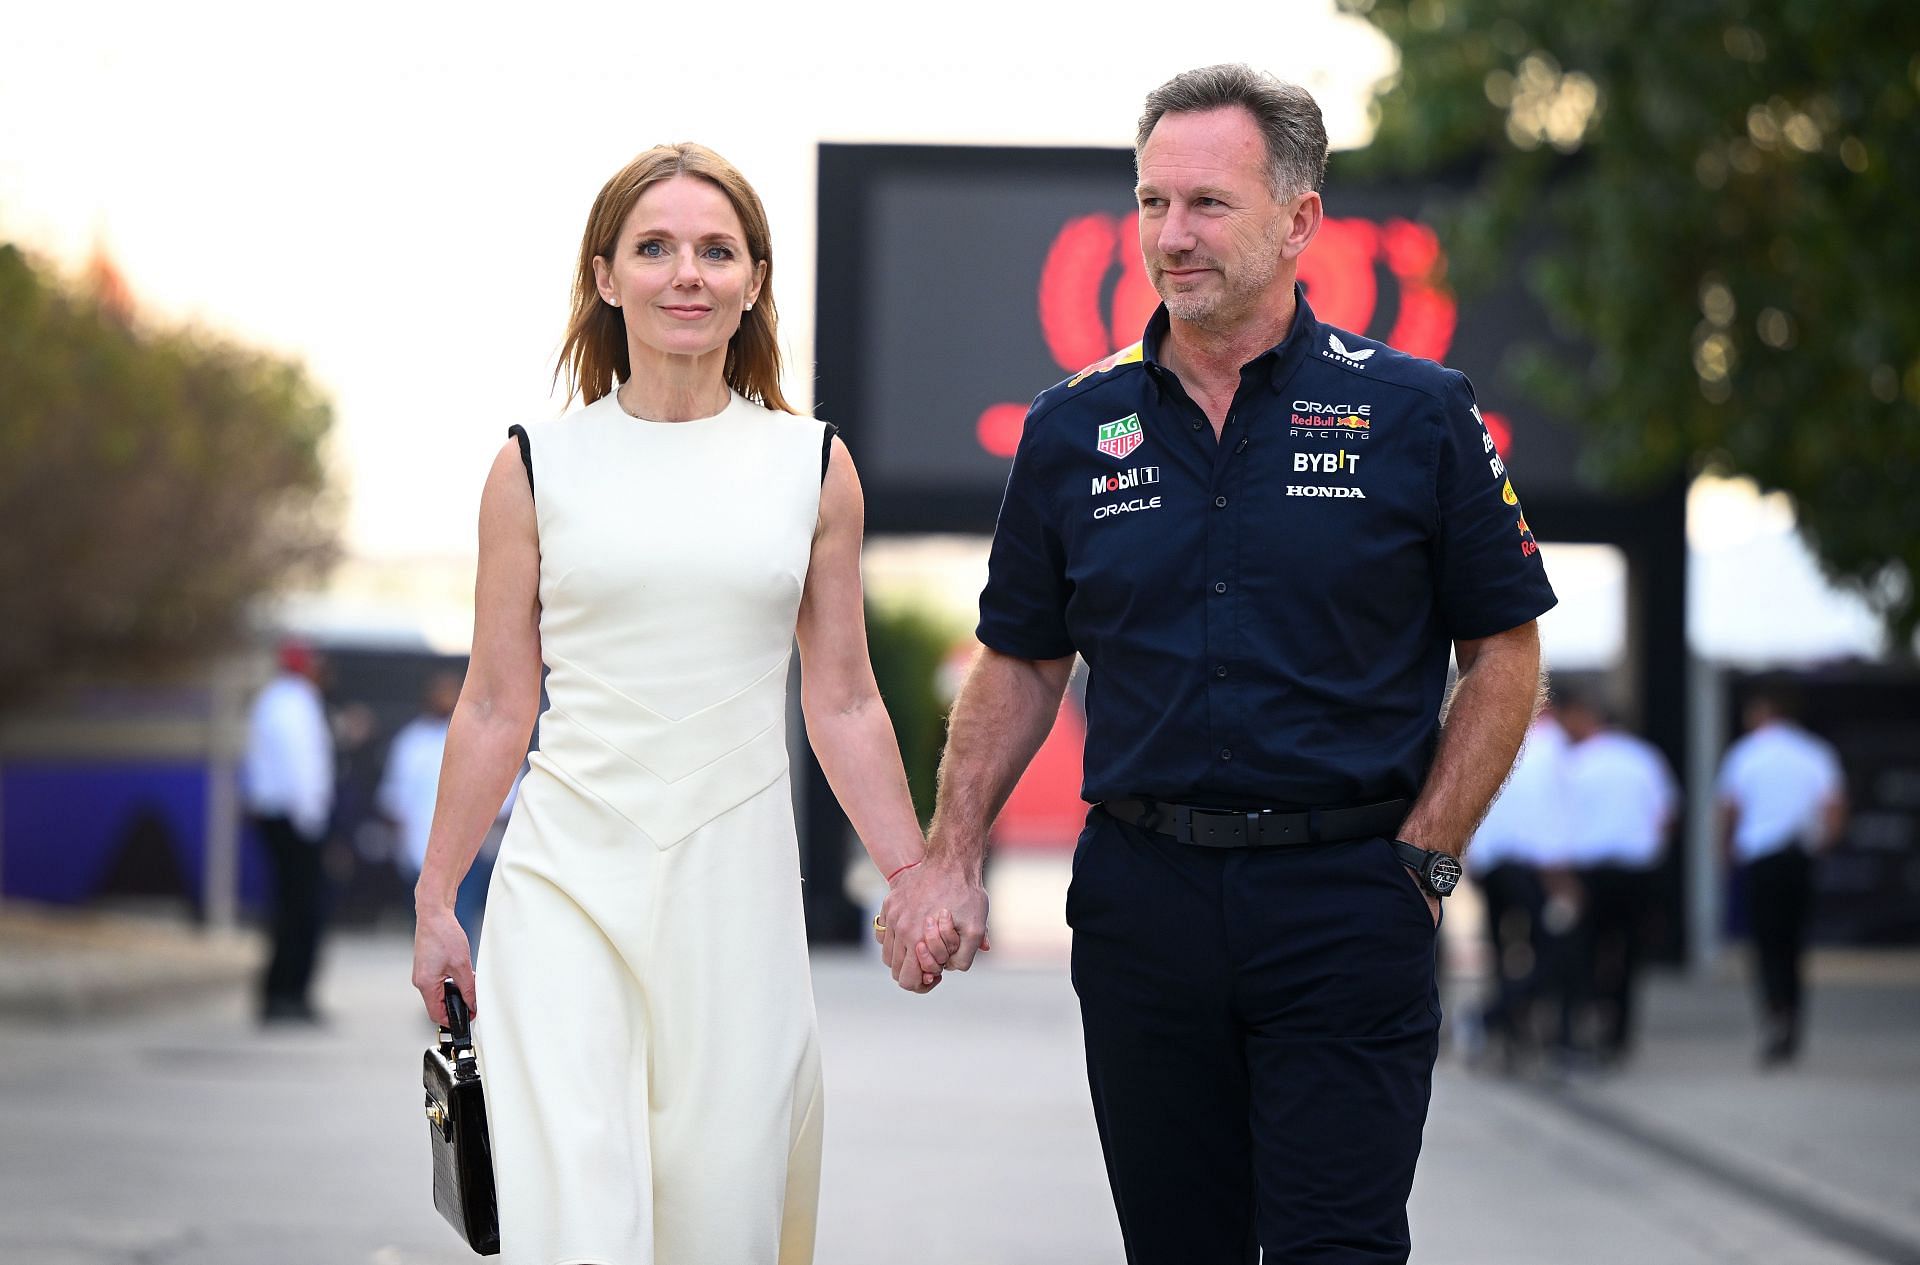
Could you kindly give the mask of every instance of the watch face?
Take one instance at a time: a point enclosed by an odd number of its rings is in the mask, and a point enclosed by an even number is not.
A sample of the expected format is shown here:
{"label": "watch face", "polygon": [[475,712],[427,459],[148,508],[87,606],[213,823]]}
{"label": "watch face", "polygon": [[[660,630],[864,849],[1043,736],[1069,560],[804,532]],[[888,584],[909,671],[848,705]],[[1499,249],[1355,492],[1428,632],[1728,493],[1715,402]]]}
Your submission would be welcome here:
{"label": "watch face", "polygon": [[1462,868],[1458,860],[1447,854],[1436,854],[1433,858],[1428,873],[1428,881],[1437,894],[1444,895],[1451,893],[1457,885],[1462,875]]}

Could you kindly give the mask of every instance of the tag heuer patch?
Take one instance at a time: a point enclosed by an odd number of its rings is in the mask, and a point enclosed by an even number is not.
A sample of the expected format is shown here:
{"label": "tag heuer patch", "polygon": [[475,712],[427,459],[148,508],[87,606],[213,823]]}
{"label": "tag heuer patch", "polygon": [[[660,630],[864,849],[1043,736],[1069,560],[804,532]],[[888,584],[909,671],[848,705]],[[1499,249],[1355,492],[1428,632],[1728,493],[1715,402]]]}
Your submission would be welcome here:
{"label": "tag heuer patch", "polygon": [[1137,414],[1100,425],[1098,433],[1098,451],[1115,459],[1123,459],[1137,449],[1143,441],[1142,428]]}

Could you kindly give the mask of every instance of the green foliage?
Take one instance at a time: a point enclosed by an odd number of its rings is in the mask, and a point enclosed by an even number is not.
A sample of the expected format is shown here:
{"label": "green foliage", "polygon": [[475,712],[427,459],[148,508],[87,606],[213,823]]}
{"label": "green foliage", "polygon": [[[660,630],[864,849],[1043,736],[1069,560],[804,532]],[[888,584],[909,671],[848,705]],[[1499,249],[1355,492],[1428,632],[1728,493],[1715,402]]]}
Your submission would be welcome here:
{"label": "green foliage", "polygon": [[940,680],[949,653],[957,639],[955,632],[943,622],[917,609],[869,605],[867,612],[869,650],[876,680],[896,732],[915,807],[924,828],[931,821],[938,764],[944,747],[946,718],[950,702]]}
{"label": "green foliage", "polygon": [[1592,350],[1579,364],[1559,363],[1537,348],[1527,357],[1526,385],[1543,403],[1586,429],[1598,474],[1625,489],[1704,471],[1743,474],[1793,497],[1802,527],[1829,574],[1863,592],[1881,612],[1896,648],[1910,651],[1920,616],[1920,516],[1912,512],[1908,483],[1920,462],[1920,239],[1905,226],[1920,197],[1920,9],[1905,0],[1705,0],[1569,5],[1547,0],[1341,0],[1400,46],[1402,67],[1376,100],[1377,140],[1351,163],[1380,174],[1471,173],[1475,191],[1442,228],[1461,288],[1472,289],[1514,262],[1516,242],[1544,241],[1526,279],[1557,325]]}
{"label": "green foliage", "polygon": [[299,366],[186,329],[138,328],[114,304],[66,284],[10,246],[0,246],[0,593],[6,594],[6,618],[0,622],[0,707],[77,676],[173,670],[221,648],[238,632],[249,601],[282,579],[318,571],[333,555],[333,532],[324,520],[322,442],[331,423],[331,407]]}

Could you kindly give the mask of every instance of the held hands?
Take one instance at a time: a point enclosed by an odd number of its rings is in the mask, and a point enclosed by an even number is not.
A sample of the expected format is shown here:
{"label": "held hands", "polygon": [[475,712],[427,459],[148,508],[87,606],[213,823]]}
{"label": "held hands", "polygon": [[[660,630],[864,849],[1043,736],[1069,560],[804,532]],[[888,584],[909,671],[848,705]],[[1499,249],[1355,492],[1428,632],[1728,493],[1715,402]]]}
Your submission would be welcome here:
{"label": "held hands", "polygon": [[438,1025],[444,1027],[449,1023],[441,982],[449,977],[454,980],[471,1015],[477,1016],[474,975],[467,936],[450,908],[436,907],[430,910],[417,910],[412,982],[423,998],[428,1016]]}
{"label": "held hands", "polygon": [[917,993],[928,992],[939,983],[946,969],[968,971],[977,952],[991,949],[986,926],[987,896],[978,879],[951,860],[928,858],[895,874],[876,926],[886,964],[901,988]]}

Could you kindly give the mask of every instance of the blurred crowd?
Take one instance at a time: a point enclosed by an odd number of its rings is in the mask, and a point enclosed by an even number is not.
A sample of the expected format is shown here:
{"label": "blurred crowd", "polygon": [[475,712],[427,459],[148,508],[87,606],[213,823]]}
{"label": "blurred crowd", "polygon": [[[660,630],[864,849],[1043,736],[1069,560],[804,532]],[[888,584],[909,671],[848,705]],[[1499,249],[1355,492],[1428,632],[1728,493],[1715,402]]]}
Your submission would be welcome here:
{"label": "blurred crowd", "polygon": [[[356,747],[370,746],[371,726],[363,716],[330,718],[322,691],[329,671],[326,658],[305,642],[288,641],[279,648],[276,674],[252,701],[242,779],[247,815],[268,859],[271,876],[271,954],[260,985],[260,1015],[264,1022],[320,1022],[311,997],[320,943],[337,886],[327,864],[327,842],[345,836],[354,840],[352,871],[372,871],[391,902],[410,891],[424,861],[449,724],[460,694],[462,676],[450,670],[434,671],[426,680],[417,714],[392,735],[368,805],[351,805],[349,762],[338,748],[336,733],[343,730]],[[516,779],[459,891],[455,913],[477,953],[491,871],[518,787]]]}
{"label": "blurred crowd", "polygon": [[[1510,780],[1493,803],[1468,852],[1469,869],[1484,898],[1491,984],[1470,1044],[1475,1054],[1503,1072],[1619,1066],[1632,1055],[1636,1035],[1635,1000],[1682,806],[1678,780],[1660,748],[1624,727],[1596,693],[1568,689],[1542,711],[1528,733]],[[1798,1055],[1802,1025],[1803,961],[1812,906],[1815,857],[1839,840],[1846,810],[1844,780],[1834,748],[1796,723],[1789,689],[1765,682],[1751,693],[1742,714],[1744,733],[1724,754],[1714,786],[1720,856],[1741,896],[1754,959],[1761,1066],[1779,1066]]]}
{"label": "blurred crowd", "polygon": [[[1490,964],[1484,1006],[1462,1026],[1469,1054],[1503,1073],[1561,1072],[1617,1066],[1633,1053],[1637,988],[1667,904],[1663,891],[1682,810],[1680,786],[1665,754],[1621,723],[1597,689],[1562,688],[1531,727],[1509,780],[1490,808],[1466,857],[1483,902]],[[328,661],[304,642],[288,641],[279,651],[277,673],[252,702],[243,779],[248,815],[270,865],[273,950],[260,989],[261,1016],[268,1021],[317,1021],[310,990],[323,928],[341,882],[324,861],[326,839],[350,838],[360,887],[375,886],[387,905],[404,899],[420,871],[460,675],[446,668],[427,673],[417,712],[379,751],[352,716],[330,716],[322,694]],[[1762,1066],[1786,1064],[1798,1054],[1804,1013],[1802,964],[1813,903],[1815,858],[1840,838],[1846,810],[1845,781],[1833,747],[1797,723],[1789,686],[1763,681],[1747,695],[1741,736],[1725,753],[1714,785],[1720,848],[1751,942]],[[457,913],[477,952],[487,888],[514,797],[511,791],[459,894]],[[349,743],[377,760],[366,803],[352,804]]]}

